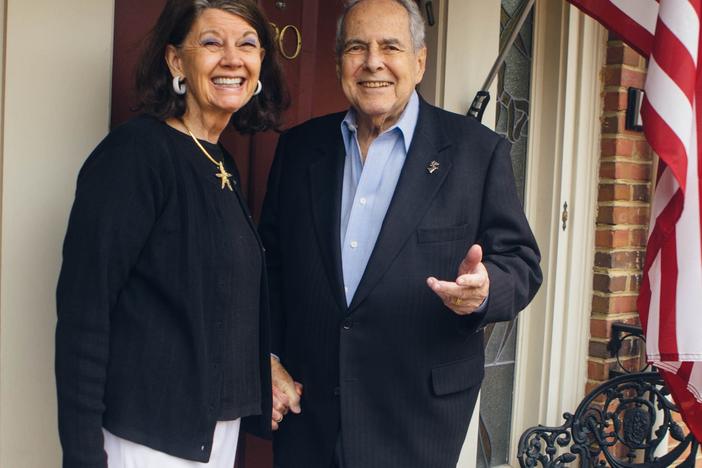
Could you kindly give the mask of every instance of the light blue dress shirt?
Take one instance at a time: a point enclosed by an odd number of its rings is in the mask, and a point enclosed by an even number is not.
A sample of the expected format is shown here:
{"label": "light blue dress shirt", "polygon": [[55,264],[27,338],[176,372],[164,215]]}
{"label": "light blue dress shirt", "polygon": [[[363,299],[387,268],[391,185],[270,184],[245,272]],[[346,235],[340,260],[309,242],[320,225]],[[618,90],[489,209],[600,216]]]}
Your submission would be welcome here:
{"label": "light blue dress shirt", "polygon": [[413,137],[419,113],[419,101],[417,93],[413,92],[405,109],[396,124],[382,133],[371,143],[364,163],[361,158],[361,152],[357,136],[356,114],[353,109],[349,110],[341,124],[341,128],[346,154],[344,169],[341,208],[340,233],[342,267],[347,305],[350,304],[362,277],[376,242],[393,195]]}

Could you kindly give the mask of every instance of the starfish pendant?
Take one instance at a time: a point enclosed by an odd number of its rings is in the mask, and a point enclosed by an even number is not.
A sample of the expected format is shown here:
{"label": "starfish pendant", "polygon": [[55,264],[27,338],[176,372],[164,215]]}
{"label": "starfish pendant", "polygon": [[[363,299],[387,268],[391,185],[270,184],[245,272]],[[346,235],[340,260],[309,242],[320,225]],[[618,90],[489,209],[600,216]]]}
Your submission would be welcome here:
{"label": "starfish pendant", "polygon": [[219,173],[215,174],[216,176],[217,177],[221,179],[221,189],[224,190],[225,186],[231,191],[233,191],[229,178],[231,177],[231,174],[226,171],[221,161],[219,164]]}

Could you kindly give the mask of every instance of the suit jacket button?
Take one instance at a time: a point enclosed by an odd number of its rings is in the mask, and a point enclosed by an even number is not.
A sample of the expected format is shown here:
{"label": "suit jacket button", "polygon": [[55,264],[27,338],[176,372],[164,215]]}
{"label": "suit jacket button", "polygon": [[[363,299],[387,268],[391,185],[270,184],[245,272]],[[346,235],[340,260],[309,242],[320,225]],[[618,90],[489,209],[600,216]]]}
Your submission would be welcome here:
{"label": "suit jacket button", "polygon": [[352,327],[353,329],[353,321],[349,319],[345,319],[343,322],[342,326],[344,330],[350,330]]}

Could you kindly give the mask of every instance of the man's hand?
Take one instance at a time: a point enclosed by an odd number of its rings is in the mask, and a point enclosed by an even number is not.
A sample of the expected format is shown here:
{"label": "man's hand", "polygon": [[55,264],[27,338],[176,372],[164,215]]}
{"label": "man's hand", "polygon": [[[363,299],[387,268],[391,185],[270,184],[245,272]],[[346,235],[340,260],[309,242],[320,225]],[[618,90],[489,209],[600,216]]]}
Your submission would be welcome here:
{"label": "man's hand", "polygon": [[454,282],[448,281],[442,281],[432,277],[427,278],[427,284],[442,300],[445,305],[457,314],[462,315],[469,315],[478,308],[489,295],[489,279],[487,271],[482,262],[482,248],[475,243],[468,251],[458,269],[458,276]]}
{"label": "man's hand", "polygon": [[280,423],[285,415],[290,411],[297,414],[301,413],[300,400],[302,393],[302,384],[295,382],[276,357],[271,356],[272,393],[273,397],[273,403],[271,419],[271,427],[274,431],[278,429]]}

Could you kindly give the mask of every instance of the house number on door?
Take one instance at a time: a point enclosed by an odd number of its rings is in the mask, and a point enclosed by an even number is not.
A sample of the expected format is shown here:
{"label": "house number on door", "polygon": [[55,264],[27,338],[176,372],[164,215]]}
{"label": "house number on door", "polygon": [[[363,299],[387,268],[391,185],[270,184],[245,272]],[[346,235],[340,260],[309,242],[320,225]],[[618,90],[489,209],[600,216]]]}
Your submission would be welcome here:
{"label": "house number on door", "polygon": [[[280,53],[283,57],[289,60],[293,60],[299,56],[302,46],[302,37],[301,32],[295,25],[286,25],[280,30],[276,24],[270,23],[274,30],[275,36],[274,40],[277,41]],[[291,53],[285,49],[284,39],[288,33],[294,34],[296,39],[296,44],[295,51]]]}

